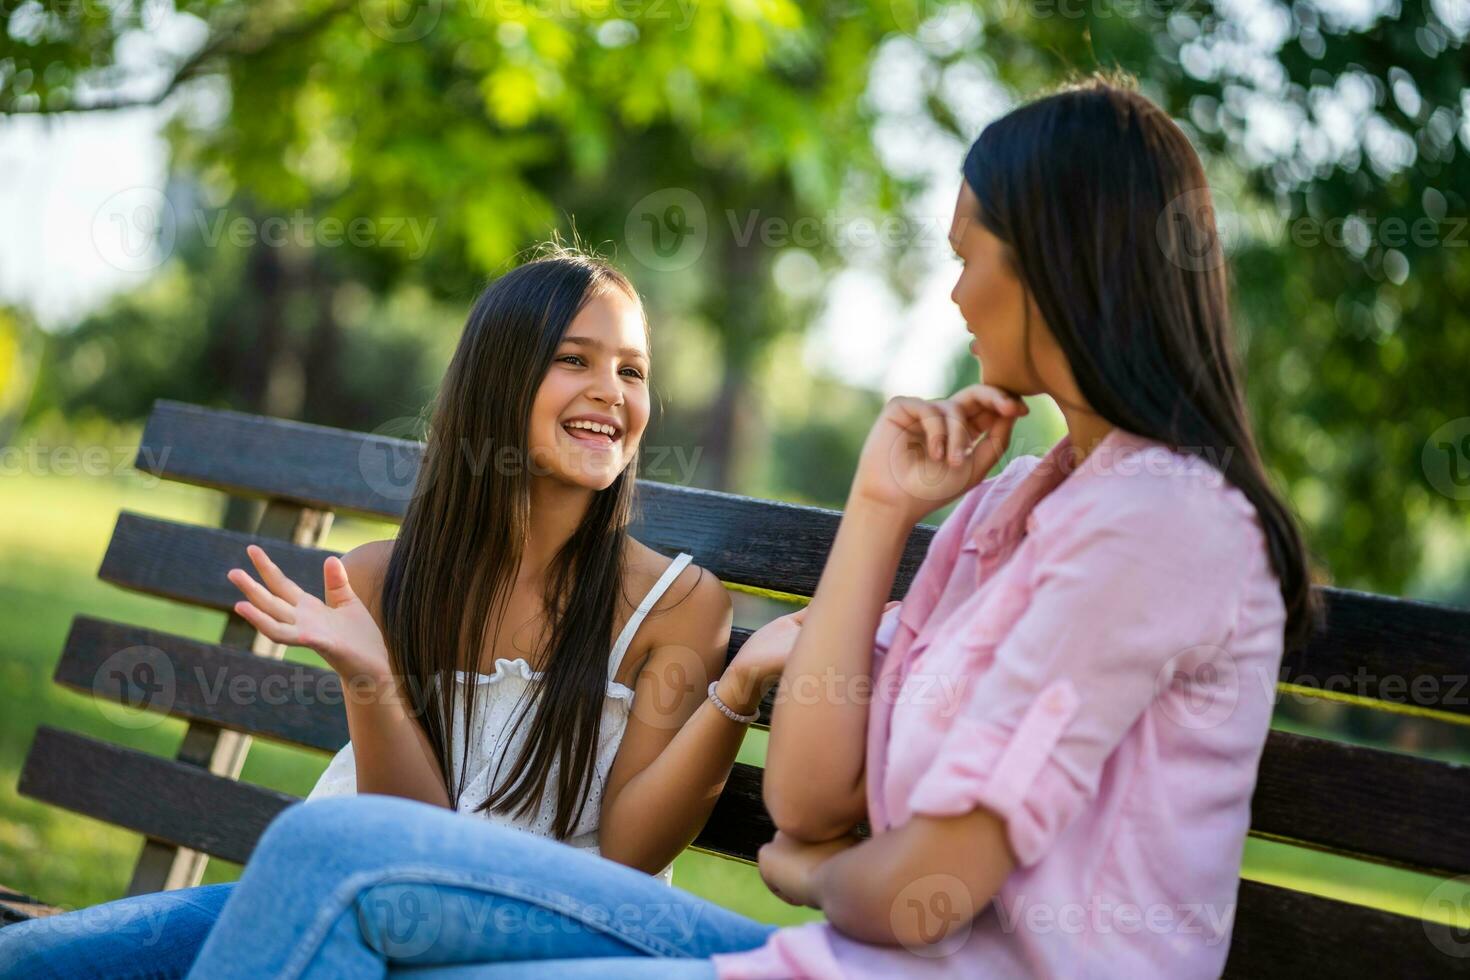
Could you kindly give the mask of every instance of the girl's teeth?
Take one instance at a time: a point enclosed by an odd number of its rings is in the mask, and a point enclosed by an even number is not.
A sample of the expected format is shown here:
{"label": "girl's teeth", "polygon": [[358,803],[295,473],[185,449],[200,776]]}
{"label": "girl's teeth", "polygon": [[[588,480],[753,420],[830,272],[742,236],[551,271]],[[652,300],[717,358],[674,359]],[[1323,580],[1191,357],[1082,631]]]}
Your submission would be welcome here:
{"label": "girl's teeth", "polygon": [[574,423],[565,423],[563,427],[573,434],[583,432],[602,436],[610,442],[614,440],[614,435],[607,430],[612,427],[599,425],[591,423]]}

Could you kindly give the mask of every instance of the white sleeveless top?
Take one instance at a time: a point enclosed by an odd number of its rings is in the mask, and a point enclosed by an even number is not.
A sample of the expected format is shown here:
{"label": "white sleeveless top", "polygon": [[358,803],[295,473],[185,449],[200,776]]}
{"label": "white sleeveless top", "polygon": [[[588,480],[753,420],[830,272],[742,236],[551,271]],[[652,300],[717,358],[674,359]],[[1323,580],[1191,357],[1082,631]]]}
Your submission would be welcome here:
{"label": "white sleeveless top", "polygon": [[[474,808],[488,796],[496,766],[506,757],[501,771],[506,774],[525,747],[525,726],[510,732],[519,698],[542,676],[523,659],[496,658],[493,674],[456,672],[456,705],[452,749],[456,775],[464,750],[463,685],[471,680],[478,685],[468,758],[468,778],[457,809],[489,821],[551,837],[560,764],[553,760],[545,792],[533,813],[517,817],[488,811],[474,812]],[[602,708],[599,742],[588,799],[572,834],[564,843],[599,854],[598,837],[603,792],[628,720],[635,691],[614,680],[625,655],[644,618],[693,557],[681,552],[642,600],[617,639],[610,656],[607,689]],[[307,800],[356,794],[354,747],[350,742],[336,754],[309,794]],[[672,863],[654,877],[672,885]]]}

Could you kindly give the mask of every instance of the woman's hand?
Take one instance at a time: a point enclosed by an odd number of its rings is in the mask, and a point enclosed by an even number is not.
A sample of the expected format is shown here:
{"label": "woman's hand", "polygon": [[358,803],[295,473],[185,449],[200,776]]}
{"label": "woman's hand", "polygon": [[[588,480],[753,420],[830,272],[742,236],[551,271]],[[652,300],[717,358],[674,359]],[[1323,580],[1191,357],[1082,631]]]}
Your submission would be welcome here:
{"label": "woman's hand", "polygon": [[717,693],[726,704],[743,713],[754,711],[768,689],[780,676],[798,638],[807,608],[803,608],[772,620],[753,633],[744,643],[721,677],[721,683]]}
{"label": "woman's hand", "polygon": [[861,838],[851,834],[831,840],[818,843],[802,842],[778,830],[774,839],[758,850],[758,866],[763,880],[772,892],[788,904],[820,908],[811,883],[813,874],[818,867],[833,856],[861,842]]}
{"label": "woman's hand", "polygon": [[244,569],[232,568],[226,577],[248,598],[234,604],[234,610],[266,637],[278,643],[304,646],[316,651],[346,682],[364,678],[380,682],[392,677],[387,647],[375,619],[351,589],[344,564],[335,556],[329,557],[323,565],[325,603],[303,590],[280,570],[261,548],[251,544],[246,550],[265,585],[254,580]]}
{"label": "woman's hand", "polygon": [[991,386],[976,383],[943,400],[893,397],[885,406],[866,439],[851,490],[851,503],[871,503],[894,511],[911,524],[976,486],[1005,453],[1016,420],[1030,411],[1017,397]]}

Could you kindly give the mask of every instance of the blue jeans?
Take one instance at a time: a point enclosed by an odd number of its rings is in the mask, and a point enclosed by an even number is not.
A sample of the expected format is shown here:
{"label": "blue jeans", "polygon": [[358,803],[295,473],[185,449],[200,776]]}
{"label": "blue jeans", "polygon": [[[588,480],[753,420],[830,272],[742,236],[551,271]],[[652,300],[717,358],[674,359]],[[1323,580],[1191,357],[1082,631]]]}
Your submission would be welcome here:
{"label": "blue jeans", "polygon": [[759,947],[774,929],[663,883],[639,871],[549,839],[404,799],[372,795],[326,799],[290,806],[269,826],[198,956],[190,976],[212,980],[235,978],[319,978],[409,976],[422,980],[519,976],[713,978],[710,954]]}
{"label": "blue jeans", "polygon": [[187,974],[235,884],[226,883],[136,896],[59,915],[27,921],[0,929],[0,976],[10,980],[41,980],[45,978],[95,977],[110,980],[177,980]]}

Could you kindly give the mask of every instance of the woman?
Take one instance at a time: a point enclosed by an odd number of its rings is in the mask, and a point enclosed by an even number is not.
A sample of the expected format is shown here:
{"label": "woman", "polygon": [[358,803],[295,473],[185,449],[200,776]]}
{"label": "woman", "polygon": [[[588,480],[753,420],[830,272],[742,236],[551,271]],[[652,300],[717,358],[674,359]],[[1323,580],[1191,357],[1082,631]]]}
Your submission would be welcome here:
{"label": "woman", "polygon": [[[1223,262],[1175,261],[1189,227],[1169,219],[1171,202],[1207,193],[1201,165],[1183,134],[1155,104],[1119,85],[1097,80],[1027,104],[989,126],[968,153],[949,238],[964,264],[954,294],[988,381],[936,402],[893,399],[866,440],[834,547],[784,672],[770,742],[763,795],[780,833],[759,854],[763,879],[786,900],[823,909],[828,921],[775,931],[608,862],[398,800],[364,799],[290,808],[269,830],[196,964],[195,976],[375,976],[412,967],[437,980],[454,976],[842,977],[1217,976],[1225,960],[1255,771],[1270,720],[1270,687],[1285,644],[1301,642],[1312,623],[1305,550],[1288,511],[1271,489],[1250,433],[1232,348]],[[1028,395],[1050,397],[1062,408],[1069,434],[1042,459],[1019,457],[989,481]],[[957,497],[902,605],[883,613],[904,541],[921,515]],[[845,697],[849,677],[866,681],[873,697]],[[866,815],[872,839],[851,834]]]}
{"label": "woman", "polygon": [[[643,307],[630,282],[608,264],[568,249],[515,268],[484,291],[473,307],[437,398],[423,462],[399,535],[325,560],[323,603],[289,580],[258,546],[248,550],[260,580],[237,568],[228,577],[246,596],[234,609],[270,639],[315,649],[342,678],[350,740],[320,779],[309,800],[355,793],[388,794],[466,813],[625,865],[663,887],[671,882],[673,860],[701,829],[727,777],[744,733],[743,719],[778,673],[801,615],[784,617],[750,638],[726,670],[732,604],[720,582],[681,554],[671,560],[629,537],[638,452],[650,413],[650,353]],[[0,975],[183,976],[234,886],[225,884],[140,896],[0,932]]]}

